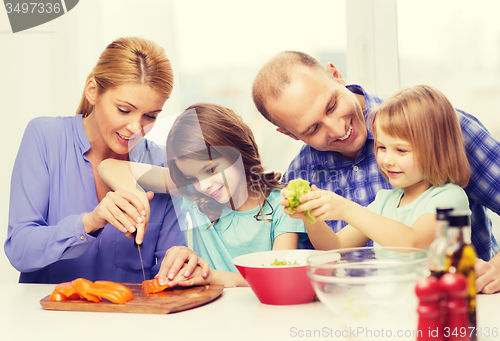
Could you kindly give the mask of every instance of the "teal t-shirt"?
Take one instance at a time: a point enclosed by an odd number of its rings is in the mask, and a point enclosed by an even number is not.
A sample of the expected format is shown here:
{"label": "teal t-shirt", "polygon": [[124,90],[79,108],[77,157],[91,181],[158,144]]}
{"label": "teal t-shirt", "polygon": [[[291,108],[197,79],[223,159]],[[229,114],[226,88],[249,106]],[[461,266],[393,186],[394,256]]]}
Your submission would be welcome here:
{"label": "teal t-shirt", "polygon": [[[427,213],[436,214],[436,207],[452,207],[456,210],[469,210],[469,205],[468,198],[464,190],[457,185],[449,183],[442,186],[436,187],[432,186],[415,200],[406,206],[398,207],[399,203],[404,192],[403,188],[398,188],[391,190],[382,190],[378,192],[374,201],[367,206],[370,211],[398,221],[406,225],[411,227],[418,218],[423,214]],[[380,246],[380,245],[374,242],[374,246]]]}
{"label": "teal t-shirt", "polygon": [[275,238],[281,234],[290,232],[306,234],[306,230],[302,220],[292,219],[283,211],[284,207],[279,204],[281,197],[280,191],[276,189],[270,193],[268,200],[259,217],[263,219],[272,219],[272,221],[258,221],[255,217],[259,211],[261,205],[247,211],[235,211],[225,208],[217,222],[211,227],[211,222],[207,216],[199,211],[195,203],[187,198],[183,198],[182,205],[182,211],[189,212],[193,225],[193,249],[199,256],[209,263],[212,269],[237,272],[236,267],[232,264],[232,259],[240,255],[256,252],[272,250]]}

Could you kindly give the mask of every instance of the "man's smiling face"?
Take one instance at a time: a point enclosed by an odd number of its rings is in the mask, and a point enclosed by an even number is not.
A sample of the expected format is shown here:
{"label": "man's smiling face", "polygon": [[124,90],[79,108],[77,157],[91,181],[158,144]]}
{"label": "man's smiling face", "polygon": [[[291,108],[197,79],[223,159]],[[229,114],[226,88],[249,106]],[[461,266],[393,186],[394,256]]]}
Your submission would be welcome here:
{"label": "man's smiling face", "polygon": [[284,129],[277,128],[279,131],[302,141],[320,151],[336,151],[348,158],[354,159],[365,142],[367,137],[367,133],[363,108],[358,97],[345,87],[345,81],[337,70],[333,69],[333,77],[314,69],[297,65],[292,71],[292,82],[282,90],[280,97],[276,100],[270,100],[266,102],[266,108],[278,125]]}

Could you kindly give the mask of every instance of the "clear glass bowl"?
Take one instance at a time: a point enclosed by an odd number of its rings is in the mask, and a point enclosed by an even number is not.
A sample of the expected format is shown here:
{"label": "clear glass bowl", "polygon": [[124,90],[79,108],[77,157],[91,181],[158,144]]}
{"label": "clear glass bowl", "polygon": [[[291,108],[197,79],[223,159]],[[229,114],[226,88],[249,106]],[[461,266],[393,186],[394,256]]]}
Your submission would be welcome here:
{"label": "clear glass bowl", "polygon": [[427,259],[427,251],[420,249],[393,247],[363,247],[359,248],[340,249],[322,254],[310,256],[307,261],[307,271],[313,287],[319,300],[342,319],[353,320],[364,320],[368,319],[386,321],[389,315],[400,316],[406,312],[415,315],[418,302],[415,293],[415,284],[418,279],[428,274]]}

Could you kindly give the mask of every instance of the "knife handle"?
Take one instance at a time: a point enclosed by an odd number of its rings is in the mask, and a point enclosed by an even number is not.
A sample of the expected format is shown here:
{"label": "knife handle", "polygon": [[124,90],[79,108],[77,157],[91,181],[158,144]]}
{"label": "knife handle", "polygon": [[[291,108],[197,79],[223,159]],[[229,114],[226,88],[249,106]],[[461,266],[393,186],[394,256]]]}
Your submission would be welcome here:
{"label": "knife handle", "polygon": [[137,244],[136,240],[137,230],[132,234],[133,236],[134,242],[134,246],[137,250],[141,250],[143,247],[143,243],[139,244]]}

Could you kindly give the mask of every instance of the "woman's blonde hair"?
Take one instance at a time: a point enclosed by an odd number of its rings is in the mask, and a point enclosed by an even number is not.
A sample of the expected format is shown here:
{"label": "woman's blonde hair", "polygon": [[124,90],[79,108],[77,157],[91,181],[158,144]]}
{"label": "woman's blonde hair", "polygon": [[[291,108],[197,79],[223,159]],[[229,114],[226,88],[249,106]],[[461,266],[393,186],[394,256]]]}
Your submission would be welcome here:
{"label": "woman's blonde hair", "polygon": [[[262,164],[257,145],[252,132],[248,125],[244,123],[242,119],[230,109],[220,105],[209,103],[197,103],[187,108],[176,120],[172,126],[167,138],[167,161],[172,179],[180,190],[190,183],[177,166],[175,159],[188,159],[213,160],[225,156],[232,164],[241,157],[248,189],[255,194],[262,194],[266,199],[272,189],[285,187],[280,183],[281,173],[265,170]],[[221,215],[222,207],[217,201],[198,192],[194,193],[183,193],[196,202],[200,211],[205,214],[212,220],[216,220]],[[267,199],[265,200],[256,216],[256,220],[266,220],[259,217]]]}
{"label": "woman's blonde hair", "polygon": [[[160,46],[153,41],[137,37],[125,37],[116,40],[107,46],[100,56],[96,65],[88,77],[85,84],[93,77],[96,83],[98,96],[103,94],[108,90],[126,84],[144,84],[148,85],[165,97],[169,98],[173,88],[173,72],[171,64],[164,51]],[[77,114],[81,114],[87,116],[92,112],[93,107],[88,101],[84,92],[81,101],[77,110]]]}
{"label": "woman's blonde hair", "polygon": [[406,140],[411,144],[415,158],[422,170],[427,180],[434,186],[440,186],[450,182],[463,187],[467,186],[470,176],[470,166],[467,159],[460,125],[456,111],[446,97],[438,90],[430,86],[420,85],[401,90],[382,103],[373,113],[371,125],[374,137],[377,138],[376,122],[380,129],[391,136]]}

